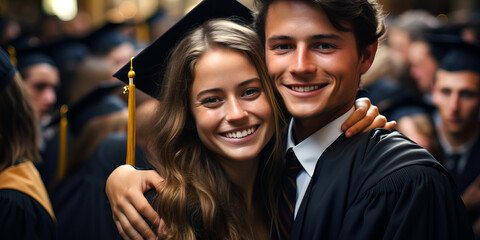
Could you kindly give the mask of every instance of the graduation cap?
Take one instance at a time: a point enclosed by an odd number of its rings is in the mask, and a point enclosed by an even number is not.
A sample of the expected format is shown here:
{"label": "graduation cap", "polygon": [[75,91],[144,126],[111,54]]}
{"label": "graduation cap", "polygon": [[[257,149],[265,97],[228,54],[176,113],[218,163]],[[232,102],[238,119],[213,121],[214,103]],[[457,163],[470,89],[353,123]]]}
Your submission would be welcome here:
{"label": "graduation cap", "polygon": [[[114,90],[119,90],[123,83],[106,83],[100,85],[96,88],[85,95],[76,102],[68,106],[67,118],[69,122],[70,128],[75,135],[79,134],[85,125],[89,121],[94,118],[119,111],[125,110],[127,106],[124,100],[112,94]],[[57,124],[60,121],[61,115],[55,115],[49,125],[50,126]]]}
{"label": "graduation cap", "polygon": [[21,71],[33,65],[42,64],[47,64],[53,66],[54,68],[58,68],[54,60],[48,55],[47,50],[48,47],[44,45],[40,46],[34,47],[33,48],[23,49],[17,49],[16,52],[17,64],[17,68],[20,72]]}
{"label": "graduation cap", "polygon": [[60,108],[60,113],[54,117],[49,126],[60,123],[59,136],[59,152],[57,174],[57,180],[63,179],[66,171],[67,145],[67,125],[70,125],[70,129],[73,136],[78,136],[86,124],[91,120],[98,117],[116,112],[121,111],[127,108],[125,102],[117,96],[112,95],[113,91],[120,88],[123,85],[120,83],[110,83],[106,84],[102,84],[87,94],[78,101],[70,106],[64,105]]}
{"label": "graduation cap", "polygon": [[[169,60],[169,54],[180,40],[187,34],[196,27],[206,22],[211,19],[218,18],[231,18],[232,21],[249,24],[253,22],[253,16],[251,10],[235,0],[203,0],[193,9],[155,41],[136,56],[133,61],[133,67],[135,71],[135,85],[144,92],[154,97],[156,96],[158,88],[161,84],[165,69]],[[128,73],[131,67],[129,62],[113,75],[117,78],[128,84]]]}
{"label": "graduation cap", "polygon": [[470,71],[475,72],[480,74],[480,45],[476,44],[469,43],[461,41],[454,44],[444,55],[439,62],[439,68],[450,72],[461,71]]}
{"label": "graduation cap", "polygon": [[15,68],[11,63],[9,55],[2,49],[0,49],[0,92],[13,80],[15,73]]}
{"label": "graduation cap", "polygon": [[93,54],[105,54],[109,52],[113,49],[122,44],[128,42],[133,44],[133,40],[127,36],[120,32],[119,28],[123,25],[128,23],[111,23],[109,22],[100,28],[96,30],[84,39],[84,41],[89,48]]}

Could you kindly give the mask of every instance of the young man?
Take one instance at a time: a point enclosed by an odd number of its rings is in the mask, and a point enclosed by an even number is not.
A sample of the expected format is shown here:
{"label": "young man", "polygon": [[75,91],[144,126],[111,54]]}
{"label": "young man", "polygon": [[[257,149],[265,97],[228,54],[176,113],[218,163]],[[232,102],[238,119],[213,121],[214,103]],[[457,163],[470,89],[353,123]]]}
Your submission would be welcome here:
{"label": "young man", "polygon": [[377,46],[377,40],[382,34],[382,23],[379,19],[380,10],[374,1],[261,1],[259,17],[256,25],[260,35],[264,33],[267,66],[276,86],[293,118],[288,133],[287,148],[291,148],[304,168],[296,179],[297,187],[297,200],[295,206],[295,216],[290,239],[463,239],[472,237],[471,228],[465,226],[465,211],[452,180],[447,173],[429,153],[399,134],[379,129],[348,139],[339,131],[342,121],[351,114],[361,75],[367,71],[373,62]]}
{"label": "young man", "polygon": [[[398,134],[383,130],[372,130],[365,134],[348,139],[341,131],[341,125],[352,113],[361,74],[367,71],[372,63],[381,31],[377,33],[376,7],[365,0],[344,2],[328,1],[331,5],[318,6],[306,1],[286,1],[280,0],[260,7],[258,30],[265,40],[267,66],[276,86],[293,118],[288,131],[287,147],[291,147],[304,169],[296,179],[297,187],[297,200],[295,206],[295,218],[290,239],[380,239],[441,238],[445,236],[455,239],[472,237],[470,228],[461,229],[461,224],[466,222],[464,208],[452,182],[445,171],[427,151]],[[117,226],[122,225],[128,236],[140,236],[127,221],[137,212],[132,205],[126,204],[118,217]],[[129,178],[130,182],[138,181],[144,190],[158,181],[158,176],[145,175],[139,178]],[[135,206],[148,206],[133,194],[129,194],[120,201],[130,201]],[[158,222],[153,214],[146,214],[147,219]],[[138,222],[132,220],[137,229]],[[336,14],[326,16],[335,10]],[[288,235],[288,227],[284,233]]]}
{"label": "young man", "polygon": [[436,76],[432,93],[432,99],[438,110],[437,120],[437,130],[446,158],[446,164],[447,168],[453,177],[458,188],[458,193],[461,194],[471,221],[477,234],[480,233],[480,215],[478,212],[480,204],[480,163],[478,160],[480,156],[479,120],[480,108],[480,47],[464,43],[452,49],[441,59],[439,68],[436,72]]}

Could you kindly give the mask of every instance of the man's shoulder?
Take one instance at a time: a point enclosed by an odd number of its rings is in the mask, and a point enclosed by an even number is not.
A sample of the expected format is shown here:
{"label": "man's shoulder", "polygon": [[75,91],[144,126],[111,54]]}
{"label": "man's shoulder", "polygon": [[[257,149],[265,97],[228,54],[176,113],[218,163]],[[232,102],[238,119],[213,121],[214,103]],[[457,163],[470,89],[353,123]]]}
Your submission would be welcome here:
{"label": "man's shoulder", "polygon": [[350,158],[351,178],[365,186],[371,186],[375,184],[385,177],[401,169],[405,169],[409,170],[411,166],[423,166],[433,168],[433,171],[437,171],[441,174],[447,173],[443,167],[428,151],[396,131],[391,131],[384,129],[374,129],[360,135],[349,139],[341,136],[331,147],[332,152],[337,152],[342,151],[342,158]]}

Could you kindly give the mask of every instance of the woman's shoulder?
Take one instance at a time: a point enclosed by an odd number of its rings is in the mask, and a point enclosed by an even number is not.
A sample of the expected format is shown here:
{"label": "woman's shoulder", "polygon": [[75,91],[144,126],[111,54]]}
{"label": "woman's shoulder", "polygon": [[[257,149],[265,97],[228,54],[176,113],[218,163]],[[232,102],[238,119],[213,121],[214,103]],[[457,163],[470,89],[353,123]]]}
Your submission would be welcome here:
{"label": "woman's shoulder", "polygon": [[0,211],[0,236],[4,239],[54,239],[54,234],[55,224],[50,216],[40,203],[25,193],[11,189],[0,189],[0,206],[2,206],[2,211]]}

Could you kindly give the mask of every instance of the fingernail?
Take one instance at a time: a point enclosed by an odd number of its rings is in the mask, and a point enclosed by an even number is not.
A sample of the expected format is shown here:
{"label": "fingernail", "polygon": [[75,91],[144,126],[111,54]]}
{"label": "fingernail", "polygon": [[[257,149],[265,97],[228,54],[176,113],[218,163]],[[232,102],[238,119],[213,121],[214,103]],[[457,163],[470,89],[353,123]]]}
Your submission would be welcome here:
{"label": "fingernail", "polygon": [[349,131],[348,130],[345,134],[347,138],[350,138],[352,135],[353,134]]}

